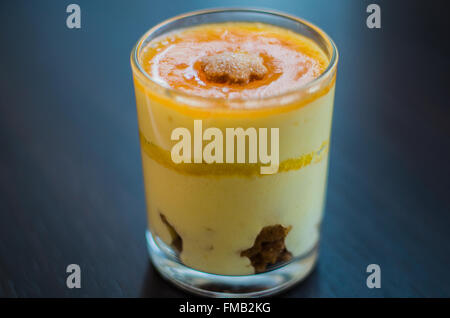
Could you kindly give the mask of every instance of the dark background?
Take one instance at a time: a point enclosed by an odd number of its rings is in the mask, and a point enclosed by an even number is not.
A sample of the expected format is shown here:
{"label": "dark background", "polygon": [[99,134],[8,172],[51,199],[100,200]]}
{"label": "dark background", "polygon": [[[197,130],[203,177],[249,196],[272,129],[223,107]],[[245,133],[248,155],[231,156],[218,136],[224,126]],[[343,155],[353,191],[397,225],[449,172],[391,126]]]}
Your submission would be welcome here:
{"label": "dark background", "polygon": [[[450,296],[450,168],[449,51],[445,49],[449,29],[443,1],[360,1],[356,0],[254,1],[158,1],[154,0],[136,1],[49,1],[1,1],[0,9],[0,296],[19,297],[187,296],[160,278],[150,264],[144,238],[146,218],[136,112],[129,57],[132,46],[145,31],[157,23],[174,15],[201,8],[223,6],[254,6],[278,9],[304,18],[322,27],[335,41],[340,52],[331,149],[328,192],[319,263],[313,274],[302,283],[281,296],[292,297],[371,297]],[[368,3],[380,3],[382,14],[382,30],[368,29],[365,24]],[[66,5],[77,2],[81,7],[82,27],[79,31],[66,28]],[[72,263],[81,265],[82,288],[70,290],[66,286],[66,266]],[[381,265],[382,289],[366,288],[366,266],[372,263]]]}

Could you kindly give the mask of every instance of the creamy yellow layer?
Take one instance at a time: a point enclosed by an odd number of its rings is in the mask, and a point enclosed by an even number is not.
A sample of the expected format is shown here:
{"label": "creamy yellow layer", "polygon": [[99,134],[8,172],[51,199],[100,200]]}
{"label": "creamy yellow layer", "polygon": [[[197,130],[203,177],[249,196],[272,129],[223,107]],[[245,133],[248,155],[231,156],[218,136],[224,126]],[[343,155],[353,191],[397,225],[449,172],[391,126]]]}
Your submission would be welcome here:
{"label": "creamy yellow layer", "polygon": [[170,131],[176,127],[192,127],[193,118],[145,97],[137,90],[139,120],[143,165],[150,229],[167,244],[172,244],[172,237],[167,226],[161,220],[162,213],[183,240],[183,249],[180,255],[181,260],[187,265],[206,272],[228,275],[242,275],[255,273],[248,258],[239,256],[242,251],[251,247],[256,237],[263,227],[278,224],[292,228],[286,239],[286,246],[295,258],[306,253],[317,243],[326,185],[328,146],[332,115],[334,88],[310,103],[292,111],[263,117],[234,119],[215,117],[203,120],[205,125],[222,129],[229,127],[280,127],[280,171],[273,175],[258,175],[258,165],[228,165],[186,164],[176,165],[170,161],[170,149],[174,142],[170,140]]}
{"label": "creamy yellow layer", "polygon": [[318,242],[320,221],[322,216],[327,170],[327,159],[299,170],[260,177],[243,178],[238,176],[215,178],[182,174],[160,165],[142,153],[150,229],[167,244],[172,244],[172,237],[167,226],[161,220],[161,213],[182,238],[183,246],[180,258],[184,264],[198,270],[223,275],[244,275],[256,273],[248,258],[239,256],[241,252],[253,246],[256,237],[263,227],[278,224],[288,227],[292,227],[286,239],[286,246],[295,258],[312,250]]}

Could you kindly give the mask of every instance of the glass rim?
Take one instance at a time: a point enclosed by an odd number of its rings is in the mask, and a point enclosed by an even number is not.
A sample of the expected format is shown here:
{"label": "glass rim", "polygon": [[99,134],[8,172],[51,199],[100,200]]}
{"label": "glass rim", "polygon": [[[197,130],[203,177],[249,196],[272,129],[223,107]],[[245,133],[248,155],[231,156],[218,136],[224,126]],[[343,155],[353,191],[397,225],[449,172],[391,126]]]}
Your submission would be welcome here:
{"label": "glass rim", "polygon": [[[151,28],[141,36],[134,46],[131,52],[131,62],[134,73],[135,69],[147,82],[146,84],[151,84],[167,93],[171,96],[177,96],[182,97],[183,101],[189,100],[195,103],[186,103],[190,105],[215,102],[216,103],[224,102],[227,104],[246,104],[250,102],[258,102],[256,103],[266,102],[270,104],[274,101],[279,103],[279,100],[288,97],[288,101],[293,96],[306,91],[318,85],[336,71],[338,59],[338,51],[336,46],[331,37],[320,28],[308,21],[290,14],[270,9],[246,7],[226,7],[222,8],[213,8],[193,11],[178,15],[160,22]],[[143,43],[154,33],[162,28],[182,19],[212,13],[220,13],[223,12],[239,12],[256,13],[272,15],[295,22],[302,24],[316,32],[326,43],[331,49],[331,57],[325,70],[317,77],[311,81],[281,93],[264,97],[236,98],[201,96],[190,93],[164,85],[154,80],[143,68],[139,60],[139,54]]]}

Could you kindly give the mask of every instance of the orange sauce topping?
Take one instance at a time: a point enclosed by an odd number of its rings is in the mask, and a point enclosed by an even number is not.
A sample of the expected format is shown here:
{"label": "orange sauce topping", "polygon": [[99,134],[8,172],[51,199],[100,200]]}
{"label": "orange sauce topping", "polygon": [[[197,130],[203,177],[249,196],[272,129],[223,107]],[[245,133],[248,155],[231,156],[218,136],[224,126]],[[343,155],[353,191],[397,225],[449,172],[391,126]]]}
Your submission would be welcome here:
{"label": "orange sauce topping", "polygon": [[[261,98],[278,95],[299,87],[318,77],[328,66],[329,61],[324,52],[311,40],[301,35],[289,30],[266,24],[246,22],[228,22],[230,23],[209,24],[183,29],[152,40],[142,51],[140,58],[145,71],[157,82],[164,86],[183,91],[190,94],[206,97],[225,98]],[[211,81],[202,67],[202,61],[205,57],[218,55],[226,53],[238,53],[234,56],[245,54],[262,58],[262,62],[265,68],[265,73],[257,79],[245,82]]]}

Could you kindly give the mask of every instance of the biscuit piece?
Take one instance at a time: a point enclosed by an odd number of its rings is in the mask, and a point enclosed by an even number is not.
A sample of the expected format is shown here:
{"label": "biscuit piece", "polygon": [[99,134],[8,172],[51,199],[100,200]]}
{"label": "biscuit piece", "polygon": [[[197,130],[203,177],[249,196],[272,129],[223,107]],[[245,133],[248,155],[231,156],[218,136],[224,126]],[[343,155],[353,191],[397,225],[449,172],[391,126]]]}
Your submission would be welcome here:
{"label": "biscuit piece", "polygon": [[263,228],[256,238],[253,247],[250,248],[241,252],[240,256],[249,258],[253,267],[254,267],[256,273],[264,272],[267,268],[268,265],[272,265],[276,263],[290,260],[292,258],[292,254],[286,249],[284,241],[291,228],[291,227],[286,228],[278,224],[279,225],[267,226]]}
{"label": "biscuit piece", "polygon": [[162,214],[160,212],[160,216],[162,221],[167,227],[169,231],[172,241],[171,243],[174,248],[179,252],[183,251],[182,250],[182,240],[181,236],[177,233],[173,226],[168,222],[166,217]]}
{"label": "biscuit piece", "polygon": [[229,83],[246,84],[254,80],[262,79],[267,72],[267,68],[263,65],[263,60],[260,56],[244,53],[234,53],[227,52],[223,53],[204,57],[200,60],[202,70],[206,76],[207,80],[218,83]]}

